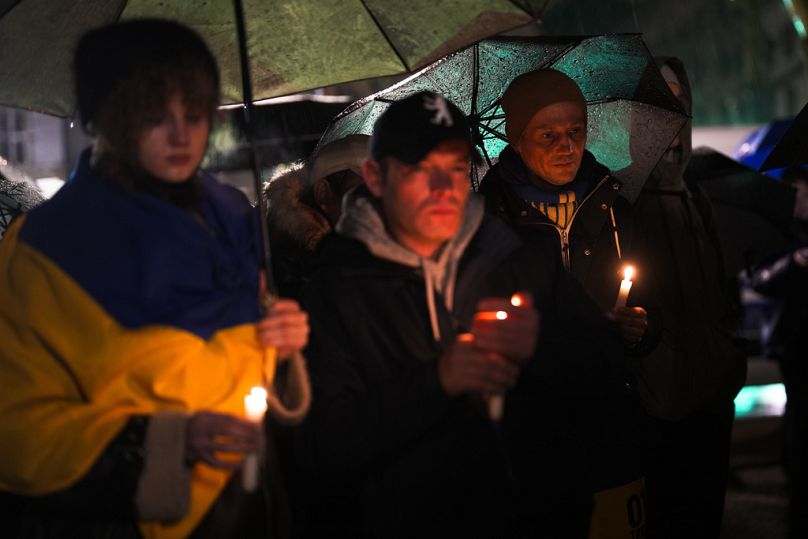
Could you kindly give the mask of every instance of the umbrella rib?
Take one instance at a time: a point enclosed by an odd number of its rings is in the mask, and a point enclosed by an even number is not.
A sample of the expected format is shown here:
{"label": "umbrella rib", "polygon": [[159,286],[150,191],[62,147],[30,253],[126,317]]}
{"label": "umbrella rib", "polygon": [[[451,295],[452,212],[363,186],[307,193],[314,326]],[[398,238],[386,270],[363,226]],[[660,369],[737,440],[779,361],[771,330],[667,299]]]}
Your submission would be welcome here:
{"label": "umbrella rib", "polygon": [[117,15],[115,19],[116,22],[120,21],[121,16],[123,13],[126,7],[127,2],[125,1],[121,1],[120,4],[120,8]]}
{"label": "umbrella rib", "polygon": [[379,22],[375,15],[367,5],[365,0],[360,0],[360,3],[371,18],[378,29],[398,58],[401,63],[408,72],[412,70],[408,63],[401,55],[392,41],[390,37]]}
{"label": "umbrella rib", "polygon": [[478,124],[478,127],[485,131],[486,131],[493,135],[497,138],[504,141],[507,139],[505,138],[494,130],[485,125],[481,124]]}
{"label": "umbrella rib", "polygon": [[0,19],[4,16],[20,3],[21,0],[17,0],[9,3],[4,10],[0,11]]}

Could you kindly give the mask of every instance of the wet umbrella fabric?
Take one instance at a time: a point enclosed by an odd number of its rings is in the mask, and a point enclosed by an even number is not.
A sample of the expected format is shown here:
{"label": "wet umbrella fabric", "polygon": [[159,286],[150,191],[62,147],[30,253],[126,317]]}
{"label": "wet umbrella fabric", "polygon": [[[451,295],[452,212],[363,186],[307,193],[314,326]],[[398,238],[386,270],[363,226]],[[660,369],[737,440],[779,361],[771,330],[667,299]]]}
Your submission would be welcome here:
{"label": "wet umbrella fabric", "polygon": [[[390,103],[424,90],[440,93],[455,103],[471,118],[478,146],[489,162],[498,156],[507,143],[504,127],[504,115],[498,102],[510,82],[520,74],[542,68],[553,68],[565,73],[578,83],[587,101],[589,119],[587,147],[624,182],[624,195],[633,200],[661,156],[688,118],[669,90],[640,36],[635,34],[589,37],[494,38],[486,40],[440,60],[401,82],[353,104],[335,119],[320,141],[321,145],[354,133],[370,134],[375,121]],[[472,180],[476,187],[485,171],[485,166],[475,169]]]}
{"label": "wet umbrella fabric", "polygon": [[736,162],[732,159],[709,148],[695,149],[685,173],[685,179],[691,184],[695,183],[705,191],[712,204],[713,214],[722,248],[727,277],[735,277],[742,269],[747,269],[768,257],[783,251],[790,245],[790,239],[795,190],[787,185]]}
{"label": "wet umbrella fabric", "polygon": [[[418,69],[445,55],[486,37],[534,21],[548,0],[412,0],[405,2],[390,0],[342,0],[338,2],[322,2],[318,0],[244,0],[244,8],[254,99],[261,99],[358,79],[403,73]],[[74,111],[71,72],[72,53],[79,37],[89,29],[121,19],[159,17],[184,23],[200,33],[213,51],[221,70],[224,101],[228,103],[242,102],[242,85],[233,4],[232,0],[185,1],[145,0],[75,0],[68,2],[49,0],[20,0],[0,3],[0,70],[3,80],[0,90],[0,104],[69,117]]]}
{"label": "wet umbrella fabric", "polygon": [[0,239],[11,222],[19,215],[29,211],[39,204],[44,201],[44,197],[34,185],[32,180],[0,160]]}
{"label": "wet umbrella fabric", "polygon": [[760,167],[761,171],[801,165],[808,163],[808,104],[799,113],[774,147],[766,159]]}
{"label": "wet umbrella fabric", "polygon": [[[4,78],[0,90],[0,104],[70,117],[74,110],[71,58],[78,39],[89,29],[123,19],[156,17],[188,24],[205,39],[216,58],[220,70],[223,99],[227,103],[247,103],[244,112],[247,136],[251,146],[256,199],[259,203],[265,268],[271,268],[264,204],[262,199],[260,169],[252,126],[253,100],[369,77],[402,73],[416,69],[442,56],[485,37],[530,22],[538,16],[548,0],[414,0],[405,4],[391,0],[346,0],[326,3],[315,0],[279,0],[271,3],[258,0],[209,0],[204,2],[151,0],[79,0],[67,3],[50,0],[19,0],[0,4],[0,71]],[[272,274],[266,269],[267,290],[274,291]]]}

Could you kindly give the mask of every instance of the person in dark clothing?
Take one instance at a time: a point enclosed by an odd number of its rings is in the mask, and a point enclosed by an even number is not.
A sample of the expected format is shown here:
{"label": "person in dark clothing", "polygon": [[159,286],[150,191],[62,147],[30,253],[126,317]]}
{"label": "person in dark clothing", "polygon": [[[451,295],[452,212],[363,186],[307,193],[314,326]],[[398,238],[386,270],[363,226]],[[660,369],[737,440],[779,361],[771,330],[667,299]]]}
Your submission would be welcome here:
{"label": "person in dark clothing", "polygon": [[802,167],[792,167],[785,171],[782,179],[796,188],[797,193],[794,216],[795,245],[791,250],[768,263],[761,264],[751,276],[751,285],[757,292],[780,301],[780,312],[772,332],[768,349],[772,357],[779,362],[787,397],[783,428],[783,455],[789,495],[789,537],[794,539],[808,536],[808,516],[804,510],[808,505],[808,467],[805,463],[805,457],[808,452],[808,349],[804,330],[808,327],[808,170]]}
{"label": "person in dark clothing", "polygon": [[[348,194],[335,232],[323,239],[318,250],[320,264],[302,298],[311,315],[312,337],[308,350],[314,395],[312,412],[299,430],[295,447],[301,468],[307,473],[307,535],[329,534],[374,537],[451,536],[509,537],[516,536],[587,537],[591,504],[590,474],[580,425],[589,422],[599,429],[603,395],[609,393],[614,359],[622,353],[616,330],[562,267],[552,244],[529,248],[502,222],[484,214],[483,201],[467,189],[472,147],[465,118],[455,106],[436,94],[420,93],[391,105],[376,123],[370,145],[370,158],[363,167],[365,184]],[[491,422],[482,403],[492,394],[505,394],[504,414],[499,422]],[[515,308],[507,299],[517,292],[527,301]],[[537,309],[541,312],[542,329],[538,339]],[[493,319],[500,310],[505,320]]]}
{"label": "person in dark clothing", "polygon": [[[83,125],[94,137],[94,146],[84,152],[69,181],[56,195],[15,222],[0,243],[0,463],[0,491],[13,499],[17,535],[25,538],[98,537],[264,537],[277,531],[283,515],[263,491],[247,492],[236,469],[245,455],[260,450],[260,428],[244,416],[244,396],[273,376],[275,363],[300,351],[307,341],[307,317],[293,300],[278,300],[267,313],[261,313],[257,223],[255,212],[242,192],[220,183],[200,169],[219,96],[219,79],[215,60],[202,39],[187,27],[168,21],[140,19],[90,30],[79,40],[74,65],[78,106]],[[277,358],[267,359],[266,347],[276,348]]]}
{"label": "person in dark clothing", "polygon": [[268,205],[268,222],[275,280],[282,296],[297,298],[309,276],[314,260],[314,251],[320,239],[333,229],[341,214],[342,197],[348,191],[362,182],[360,166],[366,156],[368,135],[350,135],[323,146],[305,162],[270,180],[264,192]]}
{"label": "person in dark clothing", "polygon": [[[523,74],[511,83],[501,99],[509,144],[501,153],[498,161],[486,174],[479,190],[485,197],[488,212],[504,218],[526,242],[552,242],[562,258],[564,266],[581,284],[602,311],[617,320],[625,343],[625,355],[633,357],[647,353],[658,339],[655,322],[649,331],[647,311],[641,307],[615,307],[623,268],[627,263],[630,244],[630,203],[620,195],[622,184],[586,150],[587,110],[585,100],[576,83],[564,74],[553,70],[540,70]],[[625,357],[620,368],[622,379],[613,396],[612,420],[619,435],[609,442],[595,438],[590,440],[596,480],[593,487],[598,493],[592,531],[592,537],[629,537],[645,524],[623,509],[643,497],[644,443],[642,428],[645,419]],[[634,287],[631,303],[643,297],[641,287]],[[641,284],[645,274],[641,266],[639,272]],[[617,519],[613,504],[621,508]]]}
{"label": "person in dark clothing", "polygon": [[[651,354],[637,361],[635,368],[643,401],[652,418],[647,485],[649,520],[649,537],[719,537],[727,479],[731,428],[734,415],[733,399],[745,380],[745,356],[731,337],[735,316],[724,274],[720,247],[708,200],[697,186],[686,184],[682,176],[691,154],[691,127],[688,121],[650,176],[634,206],[635,226],[634,243],[662,314],[663,334],[661,343]],[[688,114],[692,110],[691,92],[686,72],[679,59],[660,59],[662,74]]]}

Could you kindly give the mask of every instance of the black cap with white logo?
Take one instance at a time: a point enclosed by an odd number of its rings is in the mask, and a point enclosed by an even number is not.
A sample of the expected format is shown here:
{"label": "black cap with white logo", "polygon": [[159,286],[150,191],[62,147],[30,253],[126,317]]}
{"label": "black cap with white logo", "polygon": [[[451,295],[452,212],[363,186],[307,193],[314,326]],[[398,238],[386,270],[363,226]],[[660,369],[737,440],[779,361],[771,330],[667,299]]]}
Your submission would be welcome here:
{"label": "black cap with white logo", "polygon": [[369,153],[372,160],[380,161],[385,157],[392,156],[405,163],[412,164],[419,162],[432,150],[444,141],[459,140],[466,143],[471,151],[473,147],[469,125],[465,116],[460,109],[442,96],[429,92],[421,92],[391,104],[385,112],[376,121],[369,147]]}

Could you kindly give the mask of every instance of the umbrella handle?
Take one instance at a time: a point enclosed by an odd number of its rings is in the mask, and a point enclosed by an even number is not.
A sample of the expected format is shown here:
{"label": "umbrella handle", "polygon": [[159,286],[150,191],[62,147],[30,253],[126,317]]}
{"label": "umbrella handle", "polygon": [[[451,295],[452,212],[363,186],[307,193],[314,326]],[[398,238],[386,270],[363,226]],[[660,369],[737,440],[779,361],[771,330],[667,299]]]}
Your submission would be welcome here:
{"label": "umbrella handle", "polygon": [[272,271],[271,252],[268,231],[267,208],[263,195],[261,172],[254,130],[253,117],[252,113],[254,108],[252,93],[251,75],[247,50],[246,30],[242,0],[233,0],[234,12],[237,31],[240,64],[242,79],[242,84],[244,128],[250,145],[252,161],[254,190],[259,211],[259,232],[263,249],[263,262],[266,281],[266,288],[270,293],[275,293],[277,289]]}

